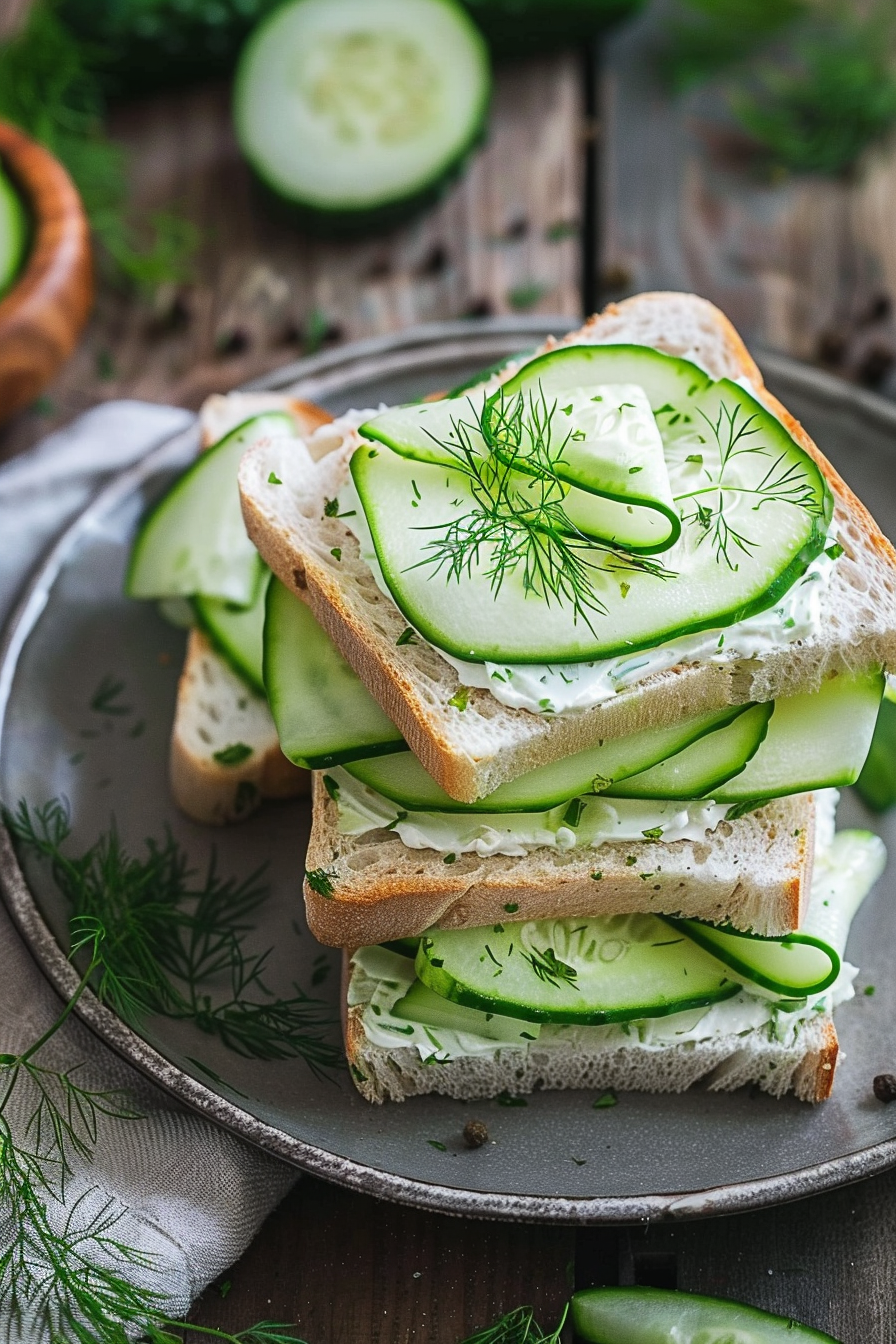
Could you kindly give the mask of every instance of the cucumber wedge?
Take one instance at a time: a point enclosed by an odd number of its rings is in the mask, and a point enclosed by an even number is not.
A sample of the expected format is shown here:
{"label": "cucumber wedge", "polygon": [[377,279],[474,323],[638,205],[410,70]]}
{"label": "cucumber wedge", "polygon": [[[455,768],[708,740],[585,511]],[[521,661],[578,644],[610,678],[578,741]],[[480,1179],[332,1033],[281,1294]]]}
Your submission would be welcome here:
{"label": "cucumber wedge", "polygon": [[742,771],[711,792],[715,801],[734,803],[782,796],[824,787],[840,787],[853,783],[858,778],[870,747],[884,686],[884,675],[876,670],[853,676],[842,674],[829,679],[818,692],[785,697],[777,700],[763,741]]}
{"label": "cucumber wedge", "polygon": [[840,971],[840,955],[830,944],[803,932],[792,933],[782,938],[764,938],[727,927],[719,927],[692,920],[679,920],[661,916],[673,927],[685,933],[695,942],[732,969],[739,978],[786,997],[801,997],[821,993],[835,981]]}
{"label": "cucumber wedge", "polygon": [[738,706],[696,717],[664,729],[649,729],[625,738],[607,740],[601,745],[531,771],[471,804],[460,803],[444,792],[411,752],[374,759],[356,759],[344,767],[362,783],[409,811],[461,813],[542,812],[578,796],[602,791],[611,781],[621,780],[699,740],[724,736],[728,725],[737,722],[746,712],[744,707]]}
{"label": "cucumber wedge", "polygon": [[307,607],[277,580],[273,578],[268,589],[263,642],[264,685],[282,749],[289,760],[308,769],[317,769],[383,753],[407,752],[402,736],[340,654]]}
{"label": "cucumber wedge", "polygon": [[217,598],[247,608],[253,604],[262,582],[265,567],[244,530],[237,480],[238,465],[246,449],[264,439],[294,435],[292,417],[282,412],[267,412],[247,420],[201,455],[145,517],[133,546],[124,588],[129,597],[151,599],[201,596]]}
{"label": "cucumber wedge", "polygon": [[529,1021],[596,1024],[661,1016],[718,1002],[734,995],[740,989],[716,958],[654,916],[639,914],[587,919],[560,919],[467,930],[435,931],[422,938],[415,964],[417,978],[442,997],[469,1007]]}
{"label": "cucumber wedge", "polygon": [[387,586],[404,616],[431,644],[463,660],[526,663],[576,662],[627,655],[689,632],[729,625],[773,605],[802,574],[824,545],[833,501],[819,468],[770,413],[738,385],[726,380],[712,383],[690,364],[642,347],[572,347],[528,364],[517,379],[540,366],[540,386],[560,406],[570,388],[632,382],[643,387],[661,427],[672,490],[685,527],[676,545],[662,554],[665,575],[636,556],[626,558],[579,538],[570,554],[560,523],[549,526],[543,513],[521,525],[519,495],[508,498],[491,470],[463,470],[438,462],[414,460],[364,444],[353,456],[351,468]]}
{"label": "cucumber wedge", "polygon": [[263,674],[263,633],[265,621],[266,596],[271,574],[265,569],[255,598],[251,606],[243,608],[218,599],[198,596],[193,599],[193,608],[198,624],[236,672],[261,694],[265,694]]}
{"label": "cucumber wedge", "polygon": [[9,290],[19,274],[28,245],[28,217],[23,203],[18,193],[0,165],[0,298]]}
{"label": "cucumber wedge", "polygon": [[520,1044],[537,1040],[540,1034],[540,1024],[484,1012],[454,1003],[435,993],[416,979],[410,989],[391,1009],[392,1016],[426,1026],[473,1034],[502,1043]]}
{"label": "cucumber wedge", "polygon": [[605,791],[608,796],[653,799],[694,799],[711,794],[716,797],[715,789],[743,769],[762,743],[772,716],[773,703],[750,705],[729,724],[701,737],[691,745],[648,770],[614,783]]}
{"label": "cucumber wedge", "polygon": [[692,1344],[838,1344],[834,1337],[787,1318],[773,1315],[746,1304],[676,1291],[644,1287],[587,1289],[574,1294],[571,1301],[572,1320],[577,1337],[589,1344]]}
{"label": "cucumber wedge", "polygon": [[453,0],[293,0],[277,7],[254,31],[241,56],[236,76],[234,110],[237,135],[244,153],[263,182],[310,223],[345,232],[387,225],[434,195],[458,171],[484,132],[491,88],[488,52],[477,27]]}

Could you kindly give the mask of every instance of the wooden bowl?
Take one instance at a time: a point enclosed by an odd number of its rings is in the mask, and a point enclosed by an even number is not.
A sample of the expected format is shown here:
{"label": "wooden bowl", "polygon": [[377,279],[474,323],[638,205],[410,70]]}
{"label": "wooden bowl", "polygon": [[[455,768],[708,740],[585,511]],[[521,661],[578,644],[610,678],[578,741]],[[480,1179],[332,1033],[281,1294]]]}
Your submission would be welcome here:
{"label": "wooden bowl", "polygon": [[16,128],[0,120],[0,160],[30,213],[32,234],[24,266],[12,288],[0,302],[0,421],[33,402],[73,350],[88,316],[94,295],[89,230],[81,200],[67,172],[49,152]]}

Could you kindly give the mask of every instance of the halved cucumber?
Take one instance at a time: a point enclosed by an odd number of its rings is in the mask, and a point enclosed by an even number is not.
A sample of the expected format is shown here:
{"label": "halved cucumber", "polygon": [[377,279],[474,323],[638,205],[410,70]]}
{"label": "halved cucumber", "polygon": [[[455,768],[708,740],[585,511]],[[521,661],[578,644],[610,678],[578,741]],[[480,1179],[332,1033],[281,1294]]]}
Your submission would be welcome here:
{"label": "halved cucumber", "polygon": [[[816,463],[787,433],[782,424],[742,388],[726,379],[714,384],[691,365],[642,347],[571,347],[536,361],[549,395],[574,387],[613,382],[638,383],[653,405],[667,386],[676,398],[655,408],[664,436],[674,443],[667,457],[685,527],[675,548],[663,554],[667,577],[611,557],[598,546],[578,546],[577,604],[570,598],[569,565],[538,528],[534,540],[513,533],[509,550],[503,526],[514,515],[498,502],[503,529],[492,530],[483,491],[461,471],[441,463],[415,461],[363,444],[350,465],[386,583],[408,622],[437,647],[463,660],[526,663],[578,662],[630,654],[685,633],[728,625],[775,604],[823,548],[832,509],[832,496]],[[553,383],[548,379],[551,358],[562,369]]]}
{"label": "halved cucumber", "polygon": [[256,28],[240,58],[235,87],[235,123],[241,147],[260,178],[284,200],[329,229],[383,225],[427,198],[458,170],[484,131],[491,88],[488,53],[478,29],[453,0],[294,0],[281,6]]}
{"label": "halved cucumber", "polygon": [[402,736],[343,658],[308,608],[274,577],[268,589],[264,630],[264,684],[283,753],[294,763],[312,770],[382,753],[407,752]]}
{"label": "halved cucumber", "polygon": [[693,920],[679,920],[661,916],[673,927],[685,932],[692,940],[730,967],[739,977],[785,997],[801,997],[821,993],[835,981],[840,971],[840,957],[836,949],[826,942],[803,932],[792,933],[782,938],[764,938],[729,927],[719,927]]}
{"label": "halved cucumber", "polygon": [[28,218],[24,204],[15,188],[0,165],[0,298],[11,287],[18,275],[27,249],[28,239]]}
{"label": "halved cucumber", "polygon": [[265,692],[263,673],[263,637],[267,589],[271,575],[265,568],[256,596],[251,606],[243,608],[219,599],[197,596],[192,603],[198,625],[238,674],[263,696]]}
{"label": "halved cucumber", "polygon": [[840,674],[826,681],[820,691],[781,698],[774,702],[774,709],[763,741],[743,770],[711,793],[716,802],[737,802],[782,796],[824,787],[841,787],[855,782],[868,755],[884,685],[884,673],[874,670],[856,675]]}
{"label": "halved cucumber", "polygon": [[739,721],[749,707],[737,706],[695,717],[664,729],[649,729],[625,738],[607,740],[601,745],[531,771],[473,803],[460,803],[444,792],[411,752],[378,759],[356,759],[344,767],[363,784],[410,811],[465,813],[540,812],[584,794],[602,791],[611,781],[625,778],[709,735],[713,738],[727,733],[726,725]]}
{"label": "halved cucumber", "polygon": [[485,1012],[453,1003],[431,990],[418,979],[390,1011],[394,1017],[426,1026],[474,1034],[497,1042],[519,1044],[537,1040],[540,1034],[540,1024],[533,1022],[522,1023],[518,1019]]}
{"label": "halved cucumber", "polygon": [[264,571],[263,563],[245,531],[237,482],[238,465],[245,451],[263,439],[294,435],[293,419],[286,413],[272,411],[250,418],[203,453],[145,517],[132,549],[125,585],[127,595],[134,598],[213,597],[249,608],[258,594]]}
{"label": "halved cucumber", "polygon": [[669,799],[694,799],[710,794],[716,799],[716,787],[741,771],[757,750],[764,739],[773,710],[773,703],[746,706],[741,714],[727,725],[701,737],[678,753],[662,760],[650,769],[612,784],[605,792],[609,796],[624,798]]}
{"label": "halved cucumber", "polygon": [[738,993],[739,987],[716,958],[654,916],[639,914],[586,919],[559,919],[465,930],[435,931],[422,939],[415,963],[416,976],[439,996],[469,1007],[529,1021],[594,1024],[661,1016],[721,1001]]}
{"label": "halved cucumber", "polygon": [[743,1303],[681,1292],[647,1287],[585,1289],[572,1296],[572,1320],[577,1337],[589,1344],[692,1344],[838,1344],[831,1336],[785,1317],[775,1316]]}

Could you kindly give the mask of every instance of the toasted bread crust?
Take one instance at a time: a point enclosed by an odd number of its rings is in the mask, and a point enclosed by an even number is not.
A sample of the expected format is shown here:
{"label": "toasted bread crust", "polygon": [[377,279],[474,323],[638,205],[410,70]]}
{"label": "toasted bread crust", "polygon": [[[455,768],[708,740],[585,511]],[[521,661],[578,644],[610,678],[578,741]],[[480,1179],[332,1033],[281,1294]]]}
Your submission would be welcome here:
{"label": "toasted bread crust", "polygon": [[[653,675],[586,712],[543,716],[501,705],[485,690],[470,690],[466,715],[449,704],[460,683],[454,671],[434,650],[395,646],[406,623],[396,607],[374,589],[352,533],[336,517],[308,523],[308,512],[289,515],[263,491],[263,457],[248,453],[241,469],[241,490],[248,533],[276,575],[309,604],[318,620],[398,727],[425,767],[451,796],[469,803],[531,769],[594,745],[601,738],[621,736],[731,704],[818,688],[832,673],[879,665],[896,668],[896,553],[872,518],[792,415],[765,388],[758,370],[727,318],[710,304],[688,295],[645,294],[610,307],[561,342],[548,341],[545,348],[578,341],[637,340],[639,329],[654,330],[664,311],[687,312],[692,326],[708,343],[699,353],[715,376],[743,377],[821,467],[834,492],[843,556],[826,597],[824,640],[783,646],[756,659],[683,665]],[[327,492],[336,495],[355,443],[349,442],[325,461]],[[479,719],[481,747],[471,736],[472,719]],[[339,567],[329,560],[334,547],[343,558]]]}

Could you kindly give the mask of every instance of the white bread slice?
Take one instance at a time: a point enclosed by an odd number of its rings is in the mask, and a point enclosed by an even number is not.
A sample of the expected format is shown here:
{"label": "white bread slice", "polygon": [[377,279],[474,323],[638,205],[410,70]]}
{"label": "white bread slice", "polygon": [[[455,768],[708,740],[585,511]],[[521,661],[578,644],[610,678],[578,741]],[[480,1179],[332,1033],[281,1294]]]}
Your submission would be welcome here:
{"label": "white bread slice", "polygon": [[[178,693],[169,754],[169,779],[176,804],[196,822],[221,825],[245,819],[265,798],[283,798],[310,791],[309,773],[294,766],[283,756],[267,703],[238,676],[201,631],[190,632]],[[211,396],[199,411],[203,450],[248,418],[268,409],[285,410],[292,415],[298,437],[308,435],[333,417],[319,407],[275,393],[259,392]],[[214,758],[216,753],[241,742],[253,751],[244,761],[229,766]]]}
{"label": "white bread slice", "polygon": [[239,479],[248,533],[276,575],[310,604],[314,614],[399,728],[420,760],[446,791],[461,801],[472,801],[533,768],[594,745],[599,739],[626,735],[729,704],[759,701],[818,688],[831,673],[882,665],[896,670],[896,554],[867,512],[803,430],[764,387],[759,371],[727,319],[709,302],[684,294],[645,294],[612,306],[562,342],[548,341],[545,350],[562,343],[635,342],[698,360],[712,375],[744,379],[823,468],[835,495],[839,539],[846,551],[822,600],[823,633],[815,640],[783,645],[759,657],[708,664],[681,665],[649,677],[589,711],[545,716],[503,706],[485,690],[472,690],[463,712],[449,703],[460,685],[455,670],[426,642],[396,644],[407,623],[394,604],[380,592],[345,523],[323,516],[324,499],[338,497],[357,438],[355,434],[300,478],[293,472],[289,491],[265,485],[271,467],[282,462],[285,447],[259,447],[245,455]]}
{"label": "white bread slice", "polygon": [[[701,1042],[646,1047],[634,1040],[581,1051],[562,1044],[540,1049],[536,1042],[524,1053],[517,1049],[497,1049],[494,1054],[456,1059],[435,1067],[424,1064],[415,1048],[403,1045],[388,1049],[370,1042],[363,1028],[364,1002],[344,1007],[344,1035],[347,1058],[356,1087],[369,1102],[401,1101],[410,1096],[433,1093],[464,1100],[496,1097],[499,1093],[523,1094],[539,1089],[608,1089],[659,1093],[681,1092],[704,1078],[710,1091],[730,1091],[752,1084],[778,1098],[792,1091],[801,1101],[820,1102],[830,1097],[840,1048],[831,1016],[819,1015],[801,1025],[794,1042],[786,1044],[770,1039],[767,1030],[757,1029]],[[350,953],[344,954],[344,986],[350,973]]]}
{"label": "white bread slice", "polygon": [[305,869],[318,877],[304,883],[309,929],[323,943],[347,948],[419,935],[431,927],[457,928],[476,927],[507,919],[507,905],[516,905],[513,920],[641,912],[675,914],[717,922],[725,920],[762,934],[781,936],[799,927],[811,885],[815,835],[814,795],[800,795],[775,801],[760,810],[719,826],[703,840],[614,842],[583,850],[534,849],[525,858],[461,854],[449,865],[439,851],[408,849],[394,833],[381,828],[355,837],[338,833],[338,809],[315,771],[313,790],[313,819]]}

